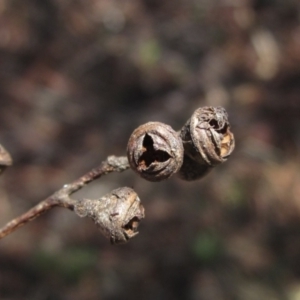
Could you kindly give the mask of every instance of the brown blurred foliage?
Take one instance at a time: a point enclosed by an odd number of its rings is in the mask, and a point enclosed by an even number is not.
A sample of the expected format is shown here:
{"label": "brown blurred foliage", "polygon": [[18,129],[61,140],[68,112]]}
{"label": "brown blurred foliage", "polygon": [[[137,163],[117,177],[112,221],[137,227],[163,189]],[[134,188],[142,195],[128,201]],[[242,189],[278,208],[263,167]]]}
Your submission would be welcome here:
{"label": "brown blurred foliage", "polygon": [[146,209],[146,218],[140,226],[140,235],[125,246],[117,247],[110,246],[89,221],[80,219],[70,212],[59,209],[50,212],[0,242],[0,300],[155,299],[246,300],[269,299],[300,300],[300,174],[299,169],[300,119],[300,5],[298,0],[163,0],[43,0],[1,0],[0,7],[0,141],[13,156],[14,164],[0,179],[0,219],[3,224],[32,206],[66,183],[81,175],[110,154],[124,155],[127,141],[135,127],[147,121],[161,121],[179,129],[197,107],[208,105],[220,105],[226,107],[236,138],[236,150],[228,161],[199,182],[186,183],[176,178],[160,183],[146,182],[131,172],[109,176],[84,189],[78,197],[100,197],[112,189],[124,185],[135,187]]}

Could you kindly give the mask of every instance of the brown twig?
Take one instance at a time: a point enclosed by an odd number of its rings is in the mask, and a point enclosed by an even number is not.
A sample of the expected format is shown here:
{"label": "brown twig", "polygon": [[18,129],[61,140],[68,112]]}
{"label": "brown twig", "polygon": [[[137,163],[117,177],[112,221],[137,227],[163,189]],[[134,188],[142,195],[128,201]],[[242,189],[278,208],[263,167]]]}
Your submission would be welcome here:
{"label": "brown twig", "polygon": [[77,200],[71,199],[69,196],[82,188],[87,184],[102,176],[112,172],[122,172],[128,169],[129,167],[128,161],[126,157],[109,156],[106,160],[101,163],[100,166],[93,169],[87,173],[71,183],[65,185],[60,189],[49,197],[45,199],[25,213],[9,222],[4,227],[0,228],[0,239],[10,234],[28,222],[31,221],[47,211],[55,207],[62,207],[67,208],[73,210]]}

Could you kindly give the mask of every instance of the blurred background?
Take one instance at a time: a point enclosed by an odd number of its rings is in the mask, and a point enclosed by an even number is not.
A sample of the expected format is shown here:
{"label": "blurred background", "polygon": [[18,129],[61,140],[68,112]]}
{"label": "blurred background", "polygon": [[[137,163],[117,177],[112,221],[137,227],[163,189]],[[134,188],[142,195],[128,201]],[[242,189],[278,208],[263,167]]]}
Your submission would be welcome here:
{"label": "blurred background", "polygon": [[63,209],[54,209],[1,241],[0,246],[0,300],[7,300],[181,299],[196,300],[300,300],[300,176],[299,159],[300,135],[300,3],[296,0],[109,0],[0,0],[0,142],[13,155],[14,165],[0,177],[0,226],[27,210],[65,184],[82,175],[110,155],[124,155],[128,138],[136,126],[148,121],[162,121],[179,130],[197,107],[208,105],[226,107],[236,140],[236,149],[228,161],[198,182],[184,182],[175,177],[160,183],[145,182],[131,171],[110,175],[93,183],[78,193],[77,197],[99,198],[114,188],[127,185],[136,189],[146,209],[146,219],[140,224],[140,234],[124,246],[111,246],[89,219],[79,219],[74,213]]}

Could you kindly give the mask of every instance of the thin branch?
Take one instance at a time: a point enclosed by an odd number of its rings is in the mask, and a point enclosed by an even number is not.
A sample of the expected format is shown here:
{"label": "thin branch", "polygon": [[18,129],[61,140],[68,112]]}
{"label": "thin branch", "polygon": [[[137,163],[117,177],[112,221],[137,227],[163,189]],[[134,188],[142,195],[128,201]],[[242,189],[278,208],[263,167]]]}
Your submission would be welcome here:
{"label": "thin branch", "polygon": [[129,167],[128,161],[126,157],[109,156],[106,160],[101,163],[100,166],[93,169],[87,173],[71,183],[65,185],[60,189],[49,197],[45,199],[25,213],[18,217],[7,223],[4,227],[0,228],[0,239],[10,234],[27,223],[28,222],[33,220],[42,214],[51,209],[55,207],[63,207],[68,209],[73,210],[77,200],[71,199],[69,196],[82,188],[89,183],[102,176],[112,172],[122,172],[128,169]]}

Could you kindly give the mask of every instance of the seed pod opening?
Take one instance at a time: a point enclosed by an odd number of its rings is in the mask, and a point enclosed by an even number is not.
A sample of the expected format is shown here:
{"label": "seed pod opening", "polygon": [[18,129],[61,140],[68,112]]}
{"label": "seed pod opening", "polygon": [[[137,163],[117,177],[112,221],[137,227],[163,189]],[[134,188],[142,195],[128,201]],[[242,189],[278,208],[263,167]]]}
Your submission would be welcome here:
{"label": "seed pod opening", "polygon": [[177,133],[168,125],[158,122],[150,122],[136,128],[129,139],[127,147],[127,154],[129,163],[132,169],[145,179],[154,182],[163,180],[168,178],[177,172],[181,167],[183,160],[183,147],[182,142]]}
{"label": "seed pod opening", "polygon": [[187,155],[199,163],[211,166],[215,166],[226,161],[234,149],[235,145],[234,136],[230,130],[230,125],[228,119],[228,115],[225,109],[221,107],[203,107],[196,110],[181,130],[180,135],[182,139],[186,155]]}
{"label": "seed pod opening", "polygon": [[123,187],[112,191],[101,198],[92,200],[90,199],[84,199],[77,202],[74,206],[74,210],[79,217],[88,217],[92,218],[97,226],[104,235],[106,237],[110,240],[112,244],[120,244],[125,243],[130,239],[138,234],[139,221],[145,217],[144,209],[138,196],[133,189],[127,187]]}

